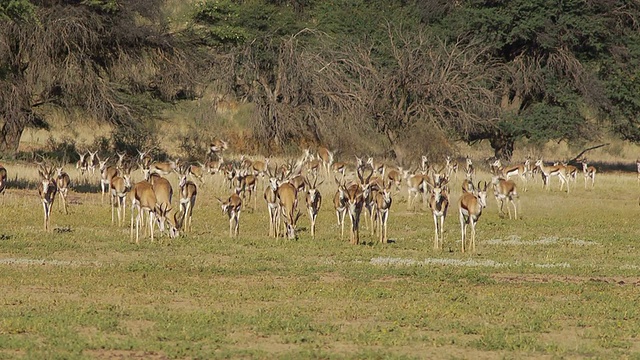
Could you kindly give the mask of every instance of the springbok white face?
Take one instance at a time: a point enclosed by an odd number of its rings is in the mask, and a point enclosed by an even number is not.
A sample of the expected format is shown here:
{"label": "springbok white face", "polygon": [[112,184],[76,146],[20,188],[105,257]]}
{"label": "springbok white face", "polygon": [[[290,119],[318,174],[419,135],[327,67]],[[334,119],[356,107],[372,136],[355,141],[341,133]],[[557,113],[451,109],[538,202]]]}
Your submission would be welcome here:
{"label": "springbok white face", "polygon": [[58,177],[62,176],[63,172],[63,168],[61,167],[57,167],[56,169],[56,173]]}
{"label": "springbok white face", "polygon": [[178,186],[180,187],[178,188],[180,188],[184,187],[187,181],[187,175],[185,174],[186,175],[182,175]]}
{"label": "springbok white face", "polygon": [[149,181],[150,177],[150,169],[146,168],[142,169],[144,179],[147,181]]}
{"label": "springbok white face", "polygon": [[487,204],[487,192],[486,187],[485,185],[484,190],[478,190],[478,194],[477,195],[479,204],[480,204],[482,208],[486,208]]}
{"label": "springbok white face", "polygon": [[109,159],[109,157],[108,157],[104,160],[100,160],[99,163],[99,169],[102,173],[106,168],[106,165]]}

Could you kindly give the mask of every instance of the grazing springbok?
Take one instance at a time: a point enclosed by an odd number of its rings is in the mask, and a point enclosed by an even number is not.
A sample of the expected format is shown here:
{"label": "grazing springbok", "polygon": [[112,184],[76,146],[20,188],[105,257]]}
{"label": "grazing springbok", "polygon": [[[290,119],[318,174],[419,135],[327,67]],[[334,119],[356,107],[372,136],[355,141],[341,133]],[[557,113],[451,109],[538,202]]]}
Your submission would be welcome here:
{"label": "grazing springbok", "polygon": [[316,219],[322,203],[322,196],[318,188],[323,182],[317,183],[317,176],[313,182],[307,181],[309,183],[309,187],[306,192],[306,204],[309,216],[311,228],[311,233],[312,239],[315,239]]}
{"label": "grazing springbok", "polygon": [[120,227],[124,225],[124,219],[126,215],[126,196],[131,187],[131,181],[130,174],[131,168],[126,168],[122,170],[122,176],[116,176],[112,178],[110,183],[111,203],[111,217],[112,225],[115,221],[114,214],[114,208],[117,204],[117,214],[118,220],[117,225]]}
{"label": "grazing springbok", "polygon": [[[257,195],[256,190],[257,184],[257,180],[256,176],[252,174],[246,174],[246,173],[238,175],[237,179],[238,183],[238,187],[241,188],[242,197],[250,203],[253,196],[254,201],[254,205],[252,211],[256,209],[257,205]],[[241,170],[244,172],[245,170]]]}
{"label": "grazing springbok", "polygon": [[487,189],[488,185],[485,180],[483,187],[479,181],[475,193],[467,192],[463,187],[463,193],[459,199],[459,217],[461,228],[461,248],[463,253],[465,252],[466,244],[466,229],[469,224],[471,227],[471,251],[475,253],[475,245],[476,225],[482,213],[482,211],[486,206]]}
{"label": "grazing springbok", "polygon": [[169,237],[172,239],[178,237],[183,226],[183,222],[185,217],[184,213],[181,211],[175,211],[175,209],[172,209],[167,216],[168,227],[169,231]]}
{"label": "grazing springbok", "polygon": [[[509,201],[513,207],[514,211],[514,219],[518,219],[517,212],[517,207],[514,199],[518,197],[516,185],[514,181],[505,179],[505,178],[498,176],[492,176],[492,185],[495,199],[499,207],[499,215],[503,216],[504,212],[503,210],[505,201]],[[507,207],[509,219],[511,219],[511,213],[509,205],[507,203]]]}
{"label": "grazing springbok", "polygon": [[545,186],[547,190],[551,190],[549,185],[551,176],[557,176],[560,180],[560,191],[562,191],[564,185],[567,184],[567,193],[569,193],[569,184],[566,177],[566,167],[558,165],[554,166],[545,166],[542,159],[538,159],[535,164],[540,170],[542,176],[543,182],[543,186]]}
{"label": "grazing springbok", "polygon": [[236,188],[234,192],[224,201],[216,197],[221,206],[223,213],[228,215],[229,219],[229,233],[230,237],[238,237],[239,231],[239,221],[240,215],[242,208],[242,199],[240,196],[241,188]]}
{"label": "grazing springbok", "polygon": [[114,166],[107,166],[107,164],[109,157],[104,160],[99,160],[99,169],[101,178],[100,182],[101,188],[101,202],[104,203],[104,195],[109,192],[111,182],[112,178],[118,175],[118,169]]}
{"label": "grazing springbok", "polygon": [[70,184],[70,178],[68,174],[64,171],[63,167],[56,167],[57,172],[56,179],[56,184],[60,198],[60,202],[62,203],[63,209],[65,214],[68,214],[67,207],[67,197]]}
{"label": "grazing springbok", "polygon": [[387,172],[386,178],[389,182],[395,186],[395,189],[396,193],[401,190],[400,189],[401,183],[405,176],[405,173],[402,167],[398,167],[397,169],[391,169],[391,170]]}
{"label": "grazing springbok", "polygon": [[157,205],[156,208],[156,216],[159,227],[160,234],[164,232],[167,219],[167,213],[171,210],[172,206],[171,206],[173,194],[173,189],[170,182],[165,178],[155,173],[150,176],[149,181],[152,185],[156,198]]}
{"label": "grazing springbok", "polygon": [[40,164],[38,170],[41,180],[38,186],[38,190],[40,199],[43,205],[44,217],[44,230],[46,231],[50,230],[50,216],[53,205],[57,191],[56,181],[53,177],[53,173],[52,169],[47,169],[46,165]]}
{"label": "grazing springbok", "polygon": [[297,197],[298,189],[290,182],[285,182],[278,187],[276,193],[279,203],[287,237],[290,239],[296,239],[296,227],[297,221],[302,214],[297,209],[298,200]]}
{"label": "grazing springbok", "polygon": [[427,184],[430,189],[429,207],[431,208],[433,218],[435,231],[434,238],[434,249],[442,249],[444,242],[444,231],[443,231],[445,219],[447,214],[449,203],[448,192],[446,184],[448,183],[448,178],[446,177],[440,181],[434,182],[433,186],[429,181]]}
{"label": "grazing springbok", "polygon": [[585,189],[587,189],[587,182],[590,178],[592,187],[593,189],[595,185],[596,168],[592,166],[588,166],[587,161],[585,158],[581,163],[583,168],[584,179],[585,183]]}
{"label": "grazing springbok", "polygon": [[6,188],[7,182],[7,171],[5,167],[0,164],[0,194],[4,195],[3,196],[3,205],[4,203],[4,196]]}
{"label": "grazing springbok", "polygon": [[375,208],[377,221],[377,225],[380,238],[380,242],[384,244],[388,243],[388,235],[387,230],[388,218],[392,202],[391,194],[390,190],[392,185],[392,181],[385,184],[383,181],[383,186],[376,192],[375,197]]}
{"label": "grazing springbok", "polygon": [[195,183],[191,181],[187,180],[187,174],[183,174],[181,178],[179,183],[180,193],[180,212],[183,214],[184,218],[181,222],[185,232],[190,232],[192,223],[192,215],[193,209],[195,205],[197,194],[197,187]]}
{"label": "grazing springbok", "polygon": [[158,206],[156,196],[151,183],[145,180],[134,184],[131,189],[127,194],[127,198],[131,205],[130,239],[133,240],[134,214],[136,214],[135,238],[136,244],[139,244],[139,229],[144,218],[143,213],[147,212],[149,216],[149,226],[151,241],[152,243],[154,240],[154,230],[156,219],[155,217]]}

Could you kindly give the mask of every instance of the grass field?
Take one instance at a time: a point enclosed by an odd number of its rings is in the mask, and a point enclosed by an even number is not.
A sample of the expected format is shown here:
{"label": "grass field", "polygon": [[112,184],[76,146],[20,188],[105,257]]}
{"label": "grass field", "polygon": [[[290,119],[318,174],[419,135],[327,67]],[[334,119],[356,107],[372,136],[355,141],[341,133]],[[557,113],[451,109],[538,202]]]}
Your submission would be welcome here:
{"label": "grass field", "polygon": [[[42,231],[42,209],[36,191],[27,186],[35,177],[35,170],[5,163],[12,181],[24,189],[7,189],[0,212],[0,358],[190,359],[195,358],[441,358],[445,359],[544,358],[640,358],[640,266],[639,187],[635,174],[599,174],[595,189],[585,190],[581,177],[568,194],[560,191],[554,177],[551,192],[541,190],[541,182],[529,183],[529,192],[520,191],[520,220],[500,218],[492,194],[478,226],[478,253],[460,253],[460,229],[457,217],[458,182],[453,186],[452,203],[445,225],[445,251],[433,251],[433,220],[426,210],[407,211],[406,192],[395,195],[389,222],[390,244],[382,245],[364,228],[360,237],[365,243],[355,247],[340,238],[331,201],[336,187],[328,182],[321,187],[324,200],[315,241],[309,237],[307,216],[299,220],[299,240],[268,239],[268,214],[260,193],[256,210],[242,211],[239,239],[228,238],[228,221],[213,197],[227,194],[213,177],[200,190],[194,213],[194,232],[171,241],[166,236],[152,244],[145,238],[139,245],[129,242],[129,229],[112,226],[108,201],[101,205],[97,175],[89,186],[79,186],[70,196],[70,215],[64,215],[56,203],[52,217],[53,232]],[[486,172],[477,179],[490,180]],[[175,188],[178,178],[169,176]]]}

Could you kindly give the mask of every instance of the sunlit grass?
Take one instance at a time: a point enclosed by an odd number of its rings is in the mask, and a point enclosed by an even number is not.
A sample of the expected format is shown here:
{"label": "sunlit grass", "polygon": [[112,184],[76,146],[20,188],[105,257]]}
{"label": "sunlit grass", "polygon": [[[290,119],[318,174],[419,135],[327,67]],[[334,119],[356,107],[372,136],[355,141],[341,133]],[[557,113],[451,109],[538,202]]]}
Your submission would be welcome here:
{"label": "sunlit grass", "polygon": [[[389,223],[390,244],[381,245],[363,225],[360,247],[340,239],[331,201],[336,186],[328,181],[320,187],[324,198],[316,240],[311,240],[305,215],[300,220],[298,240],[268,239],[267,207],[259,194],[257,209],[242,211],[239,239],[228,238],[228,222],[214,198],[229,192],[213,177],[200,190],[194,214],[194,232],[170,241],[130,243],[128,229],[111,226],[108,199],[102,205],[96,175],[87,179],[88,184],[71,194],[70,214],[65,216],[56,204],[52,217],[53,232],[42,231],[42,209],[34,187],[8,188],[0,218],[0,337],[0,358],[268,358],[541,358],[585,357],[608,358],[632,357],[640,350],[637,289],[640,279],[637,215],[639,186],[634,175],[603,174],[592,189],[585,190],[581,181],[569,193],[559,192],[556,178],[550,191],[542,190],[540,181],[529,183],[529,192],[520,192],[518,221],[500,218],[492,195],[478,226],[478,253],[461,254],[457,209],[458,185],[453,187],[452,203],[445,226],[445,250],[432,250],[433,222],[427,210],[406,211],[406,190],[395,196]],[[35,174],[30,166],[7,165],[10,175],[27,184],[35,184]],[[67,168],[75,182],[82,181],[74,168]],[[177,176],[169,175],[170,182],[177,187]]]}

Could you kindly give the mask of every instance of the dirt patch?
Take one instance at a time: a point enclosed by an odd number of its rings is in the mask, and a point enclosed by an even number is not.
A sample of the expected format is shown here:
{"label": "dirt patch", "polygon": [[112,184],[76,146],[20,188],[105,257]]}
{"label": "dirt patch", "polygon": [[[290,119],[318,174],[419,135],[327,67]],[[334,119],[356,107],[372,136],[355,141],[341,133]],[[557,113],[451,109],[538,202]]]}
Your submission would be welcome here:
{"label": "dirt patch", "polygon": [[491,277],[498,282],[511,283],[551,283],[555,282],[577,284],[592,282],[601,282],[609,284],[613,284],[623,286],[627,285],[634,286],[640,286],[640,277],[596,277],[584,276],[566,275],[544,274],[510,274],[492,274]]}
{"label": "dirt patch", "polygon": [[84,351],[84,354],[91,358],[96,359],[150,359],[154,360],[165,359],[169,358],[165,355],[160,353],[145,351],[137,351],[115,350],[109,350],[104,349],[100,350],[88,350]]}

